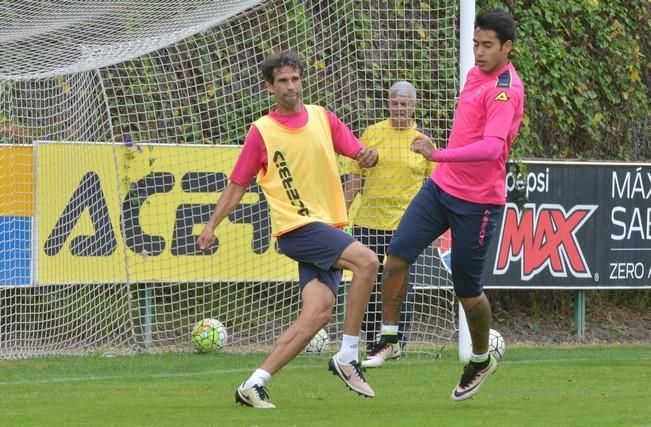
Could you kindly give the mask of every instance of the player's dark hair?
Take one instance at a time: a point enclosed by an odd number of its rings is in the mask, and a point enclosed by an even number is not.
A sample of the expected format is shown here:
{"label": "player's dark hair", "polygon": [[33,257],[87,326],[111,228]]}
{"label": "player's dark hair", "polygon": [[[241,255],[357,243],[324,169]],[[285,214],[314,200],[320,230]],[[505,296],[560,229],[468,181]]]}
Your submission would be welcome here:
{"label": "player's dark hair", "polygon": [[294,68],[302,78],[305,66],[304,63],[296,53],[291,51],[284,51],[268,57],[261,63],[260,67],[264,80],[270,83],[274,84],[274,70],[287,66]]}
{"label": "player's dark hair", "polygon": [[503,45],[506,41],[510,40],[515,44],[515,26],[513,18],[510,14],[502,10],[496,9],[479,14],[476,18],[475,23],[475,27],[484,30],[492,30],[496,33],[501,45]]}

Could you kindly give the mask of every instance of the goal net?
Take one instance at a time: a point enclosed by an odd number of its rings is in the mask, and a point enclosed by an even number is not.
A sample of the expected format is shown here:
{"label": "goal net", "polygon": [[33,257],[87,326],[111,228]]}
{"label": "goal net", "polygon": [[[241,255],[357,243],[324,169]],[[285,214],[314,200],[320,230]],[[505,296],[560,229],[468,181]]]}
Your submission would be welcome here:
{"label": "goal net", "polygon": [[[451,125],[458,86],[458,5],[456,1],[298,0],[242,1],[67,1],[2,3],[0,12],[0,173],[0,359],[98,352],[191,351],[190,331],[195,321],[214,317],[227,326],[229,340],[225,351],[245,352],[267,349],[301,309],[296,264],[279,253],[270,229],[269,208],[259,186],[253,181],[239,205],[216,230],[217,243],[207,252],[197,250],[196,239],[225,186],[250,124],[271,109],[274,101],[265,88],[258,67],[267,54],[294,49],[305,61],[304,100],[330,109],[359,136],[370,126],[389,118],[388,89],[395,81],[408,80],[417,90],[415,121],[443,147]],[[433,353],[455,337],[455,306],[449,276],[441,265],[438,248],[432,245],[421,255],[412,272],[406,335],[409,353]],[[418,167],[408,163],[384,181],[385,189],[362,189],[351,209],[351,221],[361,198],[379,194],[372,203],[393,203],[388,196],[403,193],[401,185]],[[340,341],[349,275],[345,277],[328,331],[332,342]],[[386,162],[406,161],[407,147],[403,151],[384,151]],[[370,320],[361,335],[364,341],[378,331]],[[378,206],[375,223],[392,227]],[[351,166],[342,162],[342,181]]]}

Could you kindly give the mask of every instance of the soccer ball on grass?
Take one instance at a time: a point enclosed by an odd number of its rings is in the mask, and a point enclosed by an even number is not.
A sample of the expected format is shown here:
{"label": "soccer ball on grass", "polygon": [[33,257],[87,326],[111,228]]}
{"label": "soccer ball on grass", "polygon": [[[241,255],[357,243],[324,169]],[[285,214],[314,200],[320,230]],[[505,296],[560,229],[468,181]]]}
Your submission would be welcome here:
{"label": "soccer ball on grass", "polygon": [[501,334],[501,333],[494,329],[490,329],[489,336],[489,352],[496,360],[500,360],[503,356],[505,351],[505,343],[504,339]]}
{"label": "soccer ball on grass", "polygon": [[328,349],[329,341],[329,335],[324,329],[320,329],[317,333],[308,344],[305,349],[305,353],[320,353],[325,351]]}
{"label": "soccer ball on grass", "polygon": [[219,320],[207,318],[209,319],[204,319],[195,324],[191,333],[191,339],[194,346],[198,352],[203,353],[222,349],[226,343],[228,335],[225,327]]}

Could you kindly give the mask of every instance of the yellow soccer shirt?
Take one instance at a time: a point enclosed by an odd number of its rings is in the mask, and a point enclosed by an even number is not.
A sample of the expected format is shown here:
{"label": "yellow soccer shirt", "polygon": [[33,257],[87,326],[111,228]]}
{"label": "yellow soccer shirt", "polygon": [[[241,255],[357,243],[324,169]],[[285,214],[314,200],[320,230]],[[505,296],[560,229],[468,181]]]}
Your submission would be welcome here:
{"label": "yellow soccer shirt", "polygon": [[360,197],[359,205],[353,221],[353,225],[388,231],[396,229],[403,214],[412,199],[420,189],[425,179],[429,177],[436,164],[425,159],[421,154],[415,153],[410,150],[411,143],[418,134],[422,133],[414,123],[410,129],[398,130],[393,128],[389,119],[370,125],[362,134],[361,141],[365,146],[377,148],[379,157],[378,164],[374,167],[361,170],[355,162],[352,168],[352,172],[363,176],[364,182],[361,193],[356,197]]}
{"label": "yellow soccer shirt", "polygon": [[342,226],[348,223],[347,215],[336,156],[334,151],[330,127],[325,110],[320,106],[304,105],[308,115],[308,123],[300,128],[288,128],[278,123],[268,116],[263,116],[254,123],[264,142],[269,158],[267,171],[258,175],[258,183],[264,190],[271,212],[273,235],[278,236],[311,222],[319,221],[336,226]]}

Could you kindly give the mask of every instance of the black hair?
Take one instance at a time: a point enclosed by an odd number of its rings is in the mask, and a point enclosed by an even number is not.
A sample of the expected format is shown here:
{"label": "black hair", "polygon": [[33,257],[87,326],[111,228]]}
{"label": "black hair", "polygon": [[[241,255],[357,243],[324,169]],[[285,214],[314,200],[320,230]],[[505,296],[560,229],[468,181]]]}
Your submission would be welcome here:
{"label": "black hair", "polygon": [[264,80],[270,83],[274,84],[274,70],[287,66],[294,68],[302,78],[305,66],[304,63],[296,53],[291,51],[284,51],[268,57],[261,63],[260,67]]}
{"label": "black hair", "polygon": [[500,41],[500,45],[503,45],[506,41],[511,40],[514,44],[516,35],[515,32],[515,26],[513,17],[508,13],[502,10],[496,9],[479,14],[476,18],[475,23],[475,27],[484,30],[493,30],[497,35],[497,37]]}

